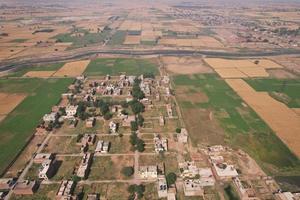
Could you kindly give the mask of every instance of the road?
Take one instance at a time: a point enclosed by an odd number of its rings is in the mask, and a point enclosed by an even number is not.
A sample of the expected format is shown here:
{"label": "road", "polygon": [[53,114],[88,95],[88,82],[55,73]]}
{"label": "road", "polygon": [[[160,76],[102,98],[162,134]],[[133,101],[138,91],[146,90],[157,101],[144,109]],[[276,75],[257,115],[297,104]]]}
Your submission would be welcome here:
{"label": "road", "polygon": [[159,55],[188,56],[196,56],[194,55],[203,56],[226,57],[258,57],[265,56],[288,55],[300,55],[300,50],[285,49],[281,49],[270,51],[248,51],[230,52],[222,50],[212,50],[214,51],[206,50],[180,49],[168,48],[137,49],[125,48],[114,48],[106,46],[90,46],[58,53],[54,53],[45,55],[37,55],[30,57],[22,57],[11,59],[5,60],[0,63],[0,72],[23,67],[30,66],[37,64],[44,64],[56,62],[63,62],[82,59],[87,59],[93,56],[102,55],[127,56],[155,56]]}

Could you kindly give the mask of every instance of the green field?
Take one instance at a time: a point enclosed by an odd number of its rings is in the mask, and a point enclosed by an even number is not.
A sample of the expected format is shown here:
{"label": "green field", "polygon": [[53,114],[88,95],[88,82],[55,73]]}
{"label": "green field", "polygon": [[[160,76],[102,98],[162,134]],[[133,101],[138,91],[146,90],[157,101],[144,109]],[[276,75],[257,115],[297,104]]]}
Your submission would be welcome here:
{"label": "green field", "polygon": [[111,39],[108,43],[108,45],[119,45],[123,44],[124,40],[125,40],[126,32],[127,31],[117,31],[116,33],[112,35]]}
{"label": "green field", "polygon": [[146,73],[152,73],[156,75],[160,73],[159,72],[157,66],[157,65],[149,60],[143,59],[139,59],[117,58],[100,58],[98,59],[92,60],[88,66],[85,72],[85,74],[89,76],[102,75],[119,75],[125,73],[129,75],[140,75]]}
{"label": "green field", "polygon": [[17,92],[26,93],[29,95],[0,123],[0,138],[1,136],[0,145],[0,173],[2,173],[9,164],[22,149],[28,139],[34,132],[35,128],[44,114],[50,112],[53,105],[57,104],[62,93],[66,90],[68,85],[72,83],[73,79],[31,79],[0,79],[0,92],[9,92],[13,93]]}
{"label": "green field", "polygon": [[[300,108],[300,80],[290,79],[281,80],[277,79],[246,79],[247,83],[251,85],[256,91],[263,91],[268,92],[272,95],[271,96],[284,103],[289,107],[294,108]],[[280,96],[274,94],[274,92],[284,94],[281,98]]]}
{"label": "green field", "polygon": [[50,64],[34,66],[24,67],[15,71],[15,72],[9,74],[8,76],[11,77],[20,77],[27,73],[27,72],[32,71],[56,71],[61,68],[64,64],[65,63],[56,63],[54,64]]}
{"label": "green field", "polygon": [[[187,92],[192,98],[193,93],[201,92],[206,94],[209,100],[205,102],[182,101],[178,98],[183,114],[187,111],[183,118],[188,122],[194,119],[189,119],[193,110],[197,110],[199,111],[204,108],[210,110],[212,110],[219,124],[225,132],[225,136],[220,135],[219,137],[224,138],[224,142],[243,149],[256,159],[267,172],[276,173],[292,171],[295,172],[300,173],[300,162],[271,130],[250,107],[243,105],[240,97],[221,79],[215,75],[207,74],[189,76],[183,75],[174,77],[175,88],[184,86],[188,89]],[[191,135],[192,141],[194,136],[197,140],[197,142],[202,142],[201,138]],[[194,124],[197,130],[201,130],[198,124]],[[200,131],[190,134],[201,134]],[[204,135],[202,137],[206,137],[210,138],[210,136]],[[212,135],[213,137],[217,137],[217,135]]]}
{"label": "green field", "polygon": [[16,43],[22,43],[28,40],[29,39],[23,39],[19,38],[21,39],[15,39],[9,42]]}
{"label": "green field", "polygon": [[109,33],[109,31],[104,31],[101,33],[90,33],[89,31],[80,29],[77,33],[81,33],[84,35],[82,36],[72,36],[73,33],[70,33],[60,34],[54,37],[57,41],[58,42],[72,42],[72,43],[71,47],[68,48],[78,48],[90,45],[90,44],[101,43],[106,38]]}

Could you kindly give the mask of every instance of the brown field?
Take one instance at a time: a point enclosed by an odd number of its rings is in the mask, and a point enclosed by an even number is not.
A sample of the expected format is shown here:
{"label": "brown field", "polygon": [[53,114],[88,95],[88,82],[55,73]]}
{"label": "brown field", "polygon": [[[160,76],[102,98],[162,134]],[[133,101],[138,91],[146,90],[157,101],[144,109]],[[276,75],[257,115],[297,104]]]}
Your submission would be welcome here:
{"label": "brown field", "polygon": [[61,77],[65,76],[74,77],[81,75],[84,72],[90,61],[91,60],[84,60],[80,61],[76,61],[67,63],[52,75],[55,77]]}
{"label": "brown field", "polygon": [[300,116],[296,114],[293,110],[289,108],[284,104],[273,99],[268,93],[264,92],[257,92],[247,84],[244,80],[240,79],[226,79],[226,81],[251,108],[268,124],[282,141],[300,158],[300,137],[296,134],[300,132]]}
{"label": "brown field", "polygon": [[128,45],[136,44],[140,44],[140,42],[141,36],[131,35],[127,35],[123,44]]}
{"label": "brown field", "polygon": [[54,71],[30,71],[23,75],[25,77],[32,77],[43,78],[47,78],[51,76],[56,72]]}
{"label": "brown field", "polygon": [[269,75],[265,69],[260,67],[252,67],[248,68],[239,68],[240,71],[250,77],[268,77]]}
{"label": "brown field", "polygon": [[291,73],[283,69],[268,69],[267,71],[270,75],[270,77],[273,77],[279,79],[287,79],[285,78],[292,79],[297,78],[297,75]]}
{"label": "brown field", "polygon": [[5,115],[11,112],[19,103],[23,101],[23,99],[27,96],[24,94],[16,94],[0,93],[0,115]]}
{"label": "brown field", "polygon": [[162,61],[169,72],[177,74],[186,74],[205,73],[211,73],[214,71],[213,70],[205,65],[202,59],[198,58],[186,57],[176,57],[168,56],[166,57],[162,57]]}
{"label": "brown field", "polygon": [[252,62],[248,60],[233,60],[218,58],[206,58],[203,60],[211,66],[211,67],[215,69],[220,68],[231,68],[252,67],[257,67],[257,65]]}
{"label": "brown field", "polygon": [[172,38],[174,39],[168,38],[164,38],[160,40],[159,39],[159,44],[164,45],[178,46],[195,47],[200,47],[202,46],[214,48],[223,47],[223,46],[220,42],[215,39],[211,37],[205,36],[200,36],[200,37],[192,39],[178,39]]}
{"label": "brown field", "polygon": [[[275,62],[267,59],[259,59],[259,63],[258,64],[259,66],[264,68],[267,69],[279,68],[283,68],[284,67]],[[253,63],[255,61],[254,59]]]}
{"label": "brown field", "polygon": [[225,69],[220,68],[219,70],[219,68],[214,70],[223,78],[245,78],[248,76],[239,70],[235,68],[223,68]]}

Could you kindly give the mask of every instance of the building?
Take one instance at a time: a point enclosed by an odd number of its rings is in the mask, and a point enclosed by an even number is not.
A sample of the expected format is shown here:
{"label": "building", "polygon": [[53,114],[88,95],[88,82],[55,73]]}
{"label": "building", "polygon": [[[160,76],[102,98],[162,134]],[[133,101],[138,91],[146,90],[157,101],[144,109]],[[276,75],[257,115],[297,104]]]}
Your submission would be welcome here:
{"label": "building", "polygon": [[72,197],[73,191],[75,187],[75,183],[73,181],[69,180],[70,181],[67,180],[63,181],[62,181],[60,185],[59,189],[56,195],[58,197],[56,198],[62,200],[65,199],[72,199]]}
{"label": "building", "polygon": [[51,122],[55,122],[58,116],[57,112],[52,112],[49,114],[45,114],[43,117],[43,121],[48,123]]}
{"label": "building", "polygon": [[54,170],[53,164],[52,164],[53,162],[50,158],[49,160],[45,160],[42,164],[39,170],[39,178],[44,180],[48,180],[53,176]]}
{"label": "building", "polygon": [[176,187],[169,187],[168,190],[167,200],[176,200],[176,195],[177,191],[176,193]]}
{"label": "building", "polygon": [[182,128],[180,132],[180,133],[177,134],[177,136],[178,142],[183,143],[187,143],[188,141],[188,133],[186,129],[184,128]]}
{"label": "building", "polygon": [[87,200],[100,200],[99,194],[88,194],[87,196]]}
{"label": "building", "polygon": [[127,114],[126,117],[123,118],[122,126],[125,127],[130,127],[131,126],[131,122],[134,122],[136,120],[134,115],[128,116]]}
{"label": "building", "polygon": [[165,124],[165,120],[163,116],[160,116],[159,119],[159,124],[160,126],[164,126]]}
{"label": "building", "polygon": [[280,192],[275,194],[275,199],[278,200],[299,200],[300,198],[300,193],[292,194],[294,193],[288,192]]}
{"label": "building", "polygon": [[109,126],[109,132],[113,134],[117,133],[117,124],[112,121],[110,121]]}
{"label": "building", "polygon": [[189,161],[185,162],[179,163],[179,168],[181,172],[181,177],[186,178],[193,178],[197,176],[198,174],[199,176],[199,168],[194,164],[196,163],[192,161],[190,162]]}
{"label": "building", "polygon": [[78,105],[74,106],[75,105],[68,105],[65,110],[66,112],[66,116],[69,117],[74,117],[76,115],[78,107]]}
{"label": "building", "polygon": [[154,138],[155,152],[158,153],[163,152],[168,150],[168,145],[167,140],[166,138],[162,138],[157,134],[155,134]]}
{"label": "building", "polygon": [[154,179],[154,178],[156,179],[158,175],[158,173],[157,166],[153,165],[149,166],[140,166],[139,172],[139,176],[144,179]]}
{"label": "building", "polygon": [[199,172],[200,178],[199,178],[201,186],[203,187],[208,186],[214,186],[215,182],[215,181],[212,170],[210,169],[212,168],[199,168]]}
{"label": "building", "polygon": [[168,189],[166,180],[165,176],[161,175],[158,178],[158,186],[157,184],[158,196],[160,198],[164,198],[168,196]]}
{"label": "building", "polygon": [[52,160],[54,159],[54,155],[50,153],[39,153],[35,155],[33,159],[33,162],[39,164],[40,164],[47,160]]}
{"label": "building", "polygon": [[216,174],[218,178],[223,179],[230,179],[238,176],[238,172],[237,171],[233,165],[228,165],[228,164],[224,162],[225,163],[213,163],[213,165],[214,173]]}
{"label": "building", "polygon": [[166,106],[168,117],[172,118],[173,117],[173,113],[172,106],[169,104],[166,105]]}
{"label": "building", "polygon": [[82,178],[86,178],[88,174],[89,169],[91,164],[92,158],[92,154],[90,153],[85,153],[81,161],[81,163],[79,167],[77,172],[77,176]]}
{"label": "building", "polygon": [[243,183],[238,177],[234,177],[236,178],[233,178],[233,182],[237,192],[238,192],[238,194],[241,200],[257,200],[260,199],[256,197],[254,189],[253,189],[245,182]]}
{"label": "building", "polygon": [[96,121],[94,117],[91,117],[87,119],[86,122],[86,126],[87,128],[91,128],[95,125],[95,121]]}
{"label": "building", "polygon": [[8,190],[12,188],[15,183],[15,181],[11,178],[1,178],[0,181],[0,190]]}
{"label": "building", "polygon": [[198,179],[186,179],[183,184],[184,194],[186,196],[202,196],[204,195],[204,191]]}
{"label": "building", "polygon": [[92,145],[94,144],[96,139],[96,135],[94,134],[84,134],[83,138],[82,136],[81,144],[83,145],[88,144],[88,145]]}
{"label": "building", "polygon": [[16,183],[13,189],[14,194],[19,195],[30,195],[35,194],[33,193],[37,190],[38,186],[37,182],[36,181],[32,181],[27,180],[20,182],[18,182]]}
{"label": "building", "polygon": [[96,147],[95,152],[96,153],[108,153],[110,145],[110,142],[108,141],[99,140]]}

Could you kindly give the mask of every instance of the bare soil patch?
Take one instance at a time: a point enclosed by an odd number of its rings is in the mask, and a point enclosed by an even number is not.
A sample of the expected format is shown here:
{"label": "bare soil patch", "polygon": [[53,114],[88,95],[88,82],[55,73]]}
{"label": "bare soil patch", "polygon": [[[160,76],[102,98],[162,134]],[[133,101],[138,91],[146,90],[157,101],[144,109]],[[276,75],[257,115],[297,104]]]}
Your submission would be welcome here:
{"label": "bare soil patch", "polygon": [[64,77],[62,76],[75,77],[81,75],[83,73],[90,62],[90,60],[84,60],[80,61],[76,61],[67,63],[52,75],[55,77]]}
{"label": "bare soil patch", "polygon": [[272,77],[280,79],[292,79],[297,78],[297,75],[291,73],[283,69],[268,69],[267,71],[270,75]]}
{"label": "bare soil patch", "polygon": [[27,96],[24,94],[18,94],[0,93],[0,115],[5,115],[11,112],[19,103],[23,101],[23,99]]}
{"label": "bare soil patch", "polygon": [[43,78],[47,78],[51,76],[56,72],[54,71],[30,71],[23,75],[25,77],[32,77]]}

